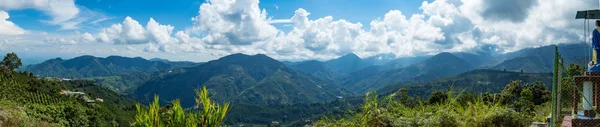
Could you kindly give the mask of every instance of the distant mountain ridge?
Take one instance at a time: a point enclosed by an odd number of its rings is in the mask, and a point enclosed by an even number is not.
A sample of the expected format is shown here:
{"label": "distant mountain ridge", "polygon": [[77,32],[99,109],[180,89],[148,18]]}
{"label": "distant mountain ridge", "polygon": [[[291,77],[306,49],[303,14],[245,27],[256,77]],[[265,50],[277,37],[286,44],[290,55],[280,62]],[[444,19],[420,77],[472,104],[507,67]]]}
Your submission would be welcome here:
{"label": "distant mountain ridge", "polygon": [[585,51],[589,50],[589,46],[580,42],[575,44],[566,44],[552,45],[544,46],[536,48],[529,48],[507,55],[511,55],[509,58],[491,68],[492,69],[497,70],[518,71],[522,70],[525,72],[533,73],[548,72],[552,72],[554,56],[555,56],[555,48],[558,47],[558,51],[565,60],[565,65],[572,64],[578,64],[584,66],[588,61],[578,60],[584,58],[586,54]]}
{"label": "distant mountain ridge", "polygon": [[166,75],[162,77],[147,82],[139,87],[135,92],[136,99],[145,102],[149,101],[155,93],[165,100],[171,100],[175,98],[181,99],[183,105],[191,106],[194,102],[185,100],[193,100],[194,94],[192,90],[205,85],[213,95],[215,101],[223,102],[224,101],[236,103],[255,104],[284,104],[307,103],[324,102],[328,101],[351,94],[334,84],[330,84],[323,80],[318,79],[304,73],[300,73],[285,66],[283,63],[262,54],[253,55],[237,54],[233,54],[206,63],[195,67],[185,68],[180,72]]}
{"label": "distant mountain ridge", "polygon": [[118,74],[141,72],[150,72],[185,67],[197,66],[200,63],[184,62],[174,62],[152,61],[147,60],[140,57],[131,58],[119,56],[110,56],[105,58],[86,55],[66,60],[60,58],[52,59],[36,64],[25,67],[23,70],[31,72],[41,77],[54,77],[77,78],[104,76],[108,76]]}
{"label": "distant mountain ridge", "polygon": [[329,60],[324,63],[327,65],[327,66],[335,71],[337,71],[347,73],[353,72],[373,65],[365,61],[355,54],[354,53],[350,53],[335,59]]}
{"label": "distant mountain ridge", "polygon": [[[349,90],[359,94],[367,92],[370,90],[374,90],[382,88],[390,84],[400,82],[409,81],[427,81],[432,80],[436,78],[455,75],[464,72],[474,69],[472,65],[466,61],[450,53],[441,53],[421,62],[400,69],[384,70],[380,73],[376,72],[369,72],[377,74],[371,76],[367,75],[360,77],[349,77],[349,79],[356,79],[365,78],[361,80],[350,80],[345,82],[343,86],[346,86]],[[368,72],[364,72],[360,74],[366,73],[370,73]]]}
{"label": "distant mountain ridge", "polygon": [[342,72],[336,71],[330,68],[326,63],[314,60],[308,60],[310,61],[305,61],[297,63],[298,64],[290,65],[289,67],[295,70],[297,70],[301,72],[306,73],[316,78],[317,78],[333,83],[337,84],[339,80],[347,75],[346,73]]}

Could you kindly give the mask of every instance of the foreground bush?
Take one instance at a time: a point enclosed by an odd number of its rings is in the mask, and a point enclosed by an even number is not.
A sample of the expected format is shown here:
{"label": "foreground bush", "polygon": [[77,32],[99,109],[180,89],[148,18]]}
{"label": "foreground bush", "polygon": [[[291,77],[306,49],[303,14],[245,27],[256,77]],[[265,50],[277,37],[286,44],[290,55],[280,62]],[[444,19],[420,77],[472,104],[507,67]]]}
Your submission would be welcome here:
{"label": "foreground bush", "polygon": [[135,117],[135,123],[133,123],[133,126],[142,127],[216,127],[220,126],[229,108],[229,104],[227,102],[222,106],[212,102],[208,96],[208,92],[205,86],[203,89],[197,92],[196,103],[197,107],[201,106],[199,111],[191,111],[186,114],[185,110],[181,107],[179,99],[172,102],[172,107],[168,105],[162,108],[160,107],[159,103],[159,99],[156,95],[154,101],[150,106],[148,110],[143,109],[140,105],[136,105],[137,113]]}
{"label": "foreground bush", "polygon": [[417,106],[406,106],[399,101],[393,99],[395,94],[390,95],[382,101],[378,101],[375,93],[368,93],[365,98],[365,102],[361,107],[361,111],[350,115],[341,119],[324,119],[315,123],[315,126],[351,127],[397,127],[432,126],[455,127],[473,127],[506,126],[515,127],[526,126],[532,122],[528,115],[516,111],[504,105],[497,103],[487,103],[483,101],[481,97],[477,97],[465,104],[460,104],[456,96],[452,98],[450,93],[445,95],[449,98],[438,103],[425,105],[424,102]]}

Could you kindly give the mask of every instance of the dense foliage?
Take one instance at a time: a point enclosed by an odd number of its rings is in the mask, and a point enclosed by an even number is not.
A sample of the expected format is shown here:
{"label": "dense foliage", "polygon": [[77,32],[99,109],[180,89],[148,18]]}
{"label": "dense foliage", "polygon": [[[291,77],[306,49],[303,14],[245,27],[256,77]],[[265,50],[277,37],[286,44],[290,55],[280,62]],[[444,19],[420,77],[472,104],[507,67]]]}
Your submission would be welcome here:
{"label": "dense foliage", "polygon": [[10,53],[6,54],[6,55],[2,61],[0,61],[0,69],[9,70],[11,71],[19,68],[22,64],[22,63],[19,57],[13,52],[14,53]]}
{"label": "dense foliage", "polygon": [[[0,71],[0,126],[124,126],[129,124],[132,120],[134,112],[134,101],[120,97],[117,93],[94,84],[92,81],[61,81],[57,79],[39,79],[32,74],[27,72],[16,72],[10,71]],[[64,90],[79,91],[87,93],[85,96],[71,96],[59,94]],[[105,102],[88,103],[87,101],[96,98],[103,98]]]}
{"label": "dense foliage", "polygon": [[[451,89],[447,92],[433,92],[429,99],[425,102],[417,98],[407,96],[406,89],[403,89],[395,93],[382,97],[378,97],[374,92],[367,93],[359,112],[349,114],[347,117],[338,119],[326,118],[314,124],[317,126],[356,127],[363,127],[367,126],[372,127],[409,126],[435,126],[454,127],[472,126],[476,127],[497,126],[527,126],[533,121],[541,120],[536,110],[541,110],[543,115],[547,114],[547,103],[549,100],[550,93],[541,83],[537,83],[530,85],[521,83],[520,81],[512,81],[501,93],[495,94],[477,95],[457,93],[456,95]],[[381,102],[379,98],[384,98]]]}
{"label": "dense foliage", "polygon": [[519,80],[523,83],[527,83],[542,82],[546,88],[550,88],[550,86],[552,79],[552,73],[523,73],[507,71],[489,70],[473,70],[459,75],[436,79],[428,82],[420,83],[404,82],[406,83],[399,83],[387,86],[384,88],[378,90],[379,93],[392,93],[397,90],[401,88],[409,88],[409,95],[415,96],[428,97],[432,92],[439,91],[445,91],[450,89],[448,88],[453,88],[459,92],[471,93],[478,94],[482,94],[487,92],[494,93],[501,92],[507,84],[511,83],[511,80]]}
{"label": "dense foliage", "polygon": [[325,103],[297,104],[258,105],[246,104],[233,104],[225,120],[225,124],[232,125],[272,125],[295,126],[309,125],[318,120],[323,116],[338,117],[351,110],[355,110],[357,105],[362,104],[362,98],[345,98]]}

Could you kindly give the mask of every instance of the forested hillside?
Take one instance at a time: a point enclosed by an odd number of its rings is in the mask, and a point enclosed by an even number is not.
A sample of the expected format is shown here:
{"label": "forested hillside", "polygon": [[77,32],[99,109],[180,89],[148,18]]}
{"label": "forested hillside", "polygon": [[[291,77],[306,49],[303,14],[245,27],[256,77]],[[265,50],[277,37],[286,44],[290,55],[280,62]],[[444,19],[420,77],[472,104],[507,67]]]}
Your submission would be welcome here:
{"label": "forested hillside", "polygon": [[180,73],[167,74],[159,78],[153,79],[140,86],[135,92],[136,99],[142,102],[149,102],[155,93],[162,98],[169,100],[176,98],[182,99],[182,105],[189,106],[193,105],[192,98],[193,92],[185,92],[205,86],[210,90],[214,92],[213,97],[215,101],[220,102],[245,103],[248,104],[285,104],[327,102],[351,94],[335,84],[330,84],[325,81],[288,68],[284,64],[265,55],[260,54],[251,56],[242,54],[234,54],[191,68],[186,68]]}
{"label": "forested hillside", "polygon": [[[115,92],[97,85],[92,81],[63,81],[51,78],[45,79],[39,79],[32,74],[27,72],[14,72],[9,69],[0,72],[0,103],[0,120],[6,126],[127,126],[133,121],[133,117],[135,113],[135,101],[122,97]],[[78,95],[77,91],[83,93]],[[76,92],[71,95],[70,92]]]}

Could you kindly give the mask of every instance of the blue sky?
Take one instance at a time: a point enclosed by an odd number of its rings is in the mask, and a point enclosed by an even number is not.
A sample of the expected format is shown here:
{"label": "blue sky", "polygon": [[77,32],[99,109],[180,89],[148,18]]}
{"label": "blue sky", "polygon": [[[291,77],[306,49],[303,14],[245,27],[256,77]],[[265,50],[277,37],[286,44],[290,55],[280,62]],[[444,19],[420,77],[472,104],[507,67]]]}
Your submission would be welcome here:
{"label": "blue sky", "polygon": [[234,53],[263,54],[282,60],[296,61],[313,59],[324,60],[335,58],[348,53],[355,53],[361,57],[367,57],[379,54],[393,54],[397,57],[403,57],[435,54],[443,52],[500,53],[512,52],[524,48],[563,43],[574,43],[583,41],[581,22],[572,18],[576,10],[595,9],[599,1],[591,0],[572,1],[565,0],[439,0],[245,0],[120,0],[0,0],[0,52],[16,52],[29,59],[45,59],[58,57],[69,58],[81,55],[91,55],[103,57],[111,55],[151,58],[157,57],[173,60],[206,61]]}
{"label": "blue sky", "polygon": [[[424,0],[380,0],[376,1],[368,0],[357,0],[349,2],[346,0],[262,0],[259,5],[263,9],[267,10],[269,16],[275,19],[284,19],[292,17],[296,9],[303,8],[313,13],[311,17],[319,17],[332,16],[336,19],[345,19],[351,22],[359,22],[368,27],[370,21],[381,17],[390,10],[400,10],[406,14],[409,15],[419,12],[419,7]],[[175,0],[171,1],[159,0],[77,0],[74,4],[96,12],[101,13],[109,18],[105,21],[98,23],[98,26],[108,26],[112,24],[121,22],[124,17],[129,16],[135,19],[146,19],[153,18],[163,24],[169,24],[174,26],[176,30],[182,30],[187,26],[191,26],[190,18],[198,15],[198,6],[205,1],[201,0]],[[51,17],[46,15],[42,12],[34,9],[25,9],[21,10],[16,10],[8,11],[11,15],[11,20],[24,29],[51,32],[71,32],[68,30],[62,30],[57,26],[40,23],[40,19],[50,19]],[[90,28],[86,29],[79,30],[85,32],[92,32],[97,29]],[[147,20],[140,20],[141,25],[147,23]]]}

